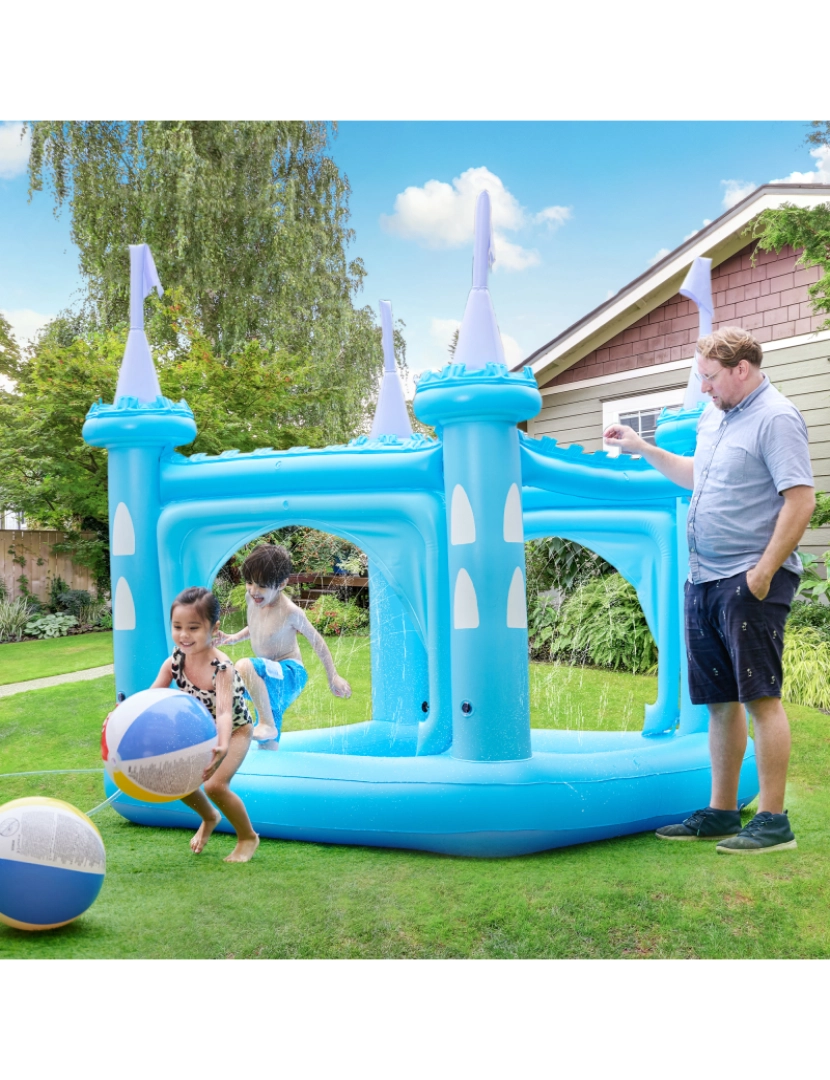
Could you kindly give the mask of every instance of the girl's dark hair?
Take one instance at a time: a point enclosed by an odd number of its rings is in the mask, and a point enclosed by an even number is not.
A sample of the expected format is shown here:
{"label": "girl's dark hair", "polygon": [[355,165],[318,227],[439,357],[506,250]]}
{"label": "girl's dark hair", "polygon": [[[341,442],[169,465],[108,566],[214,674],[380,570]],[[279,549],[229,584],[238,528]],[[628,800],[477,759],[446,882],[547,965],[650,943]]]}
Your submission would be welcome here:
{"label": "girl's dark hair", "polygon": [[282,546],[263,543],[254,548],[242,564],[241,570],[244,581],[266,587],[275,587],[283,583],[289,576],[292,570],[291,558],[288,551]]}
{"label": "girl's dark hair", "polygon": [[170,617],[172,622],[174,609],[178,606],[194,606],[200,617],[208,621],[212,628],[220,619],[220,603],[211,591],[202,587],[190,587],[181,592],[172,603],[170,611]]}

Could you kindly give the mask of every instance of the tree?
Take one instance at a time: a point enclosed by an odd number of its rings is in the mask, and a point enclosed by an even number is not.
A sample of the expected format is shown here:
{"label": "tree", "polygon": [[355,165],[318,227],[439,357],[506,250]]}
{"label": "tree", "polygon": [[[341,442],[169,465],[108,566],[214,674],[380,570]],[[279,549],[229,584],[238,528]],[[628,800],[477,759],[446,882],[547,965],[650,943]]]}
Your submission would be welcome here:
{"label": "tree", "polygon": [[30,193],[51,187],[57,213],[67,204],[72,214],[72,237],[80,251],[80,267],[87,289],[84,318],[95,328],[110,330],[127,322],[129,297],[128,243],[149,243],[164,287],[179,286],[199,329],[218,359],[237,354],[253,341],[302,359],[315,385],[332,387],[332,401],[319,400],[314,422],[332,442],[361,432],[369,405],[375,399],[382,360],[372,311],[353,306],[365,274],[361,260],[347,260],[346,249],[354,234],[348,227],[348,182],[328,155],[329,129],[325,123],[270,121],[242,122],[41,122],[31,123]]}
{"label": "tree", "polygon": [[[31,524],[67,532],[67,541],[59,547],[94,570],[100,589],[108,588],[108,532],[106,452],[83,443],[81,429],[89,405],[99,398],[112,401],[127,334],[126,326],[80,333],[72,318],[62,317],[50,324],[26,359],[15,352],[0,352],[0,372],[13,380],[13,386],[0,390],[0,503],[24,515]],[[177,343],[155,353],[162,393],[174,400],[185,398],[195,414],[198,436],[184,451],[215,454],[234,447],[244,452],[268,445],[278,449],[298,444],[323,445],[324,429],[313,421],[314,416],[343,407],[335,392],[309,376],[309,361],[255,340],[244,343],[231,355],[217,357],[209,340],[201,333],[180,292],[173,290],[156,307],[147,329],[159,328]]]}
{"label": "tree", "polygon": [[[759,249],[779,251],[786,245],[801,253],[797,263],[804,266],[820,265],[823,275],[819,281],[811,285],[808,290],[814,311],[830,315],[830,202],[810,208],[799,207],[786,203],[780,207],[763,211],[750,228],[751,233],[757,240]],[[822,323],[822,328],[830,328],[830,316]]]}

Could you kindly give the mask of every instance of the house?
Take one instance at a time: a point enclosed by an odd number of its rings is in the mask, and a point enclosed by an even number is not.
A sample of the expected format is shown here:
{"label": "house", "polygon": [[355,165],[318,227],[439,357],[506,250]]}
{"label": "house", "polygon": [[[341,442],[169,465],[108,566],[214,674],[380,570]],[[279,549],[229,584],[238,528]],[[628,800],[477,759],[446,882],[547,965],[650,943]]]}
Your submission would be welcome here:
{"label": "house", "polygon": [[[550,436],[563,444],[580,444],[589,452],[603,449],[602,430],[613,422],[627,422],[648,439],[653,439],[656,419],[663,408],[682,404],[698,334],[698,308],[678,291],[693,260],[700,255],[712,259],[713,328],[737,324],[751,331],[764,347],[764,369],[772,381],[802,412],[809,427],[813,468],[818,490],[830,491],[830,330],[817,330],[824,319],[813,312],[807,288],[821,277],[820,267],[796,267],[798,253],[788,248],[778,253],[758,251],[745,230],[762,211],[788,203],[805,208],[830,201],[829,185],[765,184],[700,231],[604,303],[537,350],[519,366],[531,366],[542,395],[543,407],[526,429],[532,437]],[[830,528],[809,533],[804,548],[818,553],[830,545]]]}

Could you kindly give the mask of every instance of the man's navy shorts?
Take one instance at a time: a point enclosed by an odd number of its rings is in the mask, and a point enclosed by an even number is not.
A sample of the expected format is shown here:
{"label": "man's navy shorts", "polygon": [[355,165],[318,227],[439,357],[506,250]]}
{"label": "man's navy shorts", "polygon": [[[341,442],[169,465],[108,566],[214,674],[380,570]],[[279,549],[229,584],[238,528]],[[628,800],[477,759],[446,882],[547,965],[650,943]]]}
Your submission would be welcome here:
{"label": "man's navy shorts", "polygon": [[696,584],[687,581],[685,587],[685,622],[690,694],[693,704],[736,702],[746,703],[762,697],[781,697],[784,627],[799,581],[798,575],[781,567],[773,577],[768,596],[761,602],[748,589],[745,571],[728,578]]}

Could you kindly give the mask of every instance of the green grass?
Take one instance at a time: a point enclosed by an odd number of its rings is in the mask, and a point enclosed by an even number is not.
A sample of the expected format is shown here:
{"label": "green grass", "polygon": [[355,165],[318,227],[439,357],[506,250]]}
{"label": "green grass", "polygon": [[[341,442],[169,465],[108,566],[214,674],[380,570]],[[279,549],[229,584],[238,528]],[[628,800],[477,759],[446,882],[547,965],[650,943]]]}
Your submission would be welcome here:
{"label": "green grass", "polygon": [[113,663],[112,631],[69,636],[60,638],[0,644],[0,685],[20,682],[78,671]]}
{"label": "green grass", "polygon": [[[85,915],[64,929],[32,935],[0,925],[0,957],[246,958],[325,957],[699,957],[711,958],[830,957],[830,862],[827,716],[807,708],[788,706],[794,737],[788,805],[799,841],[798,851],[754,859],[723,858],[708,844],[667,844],[645,834],[513,859],[473,860],[410,852],[264,841],[251,864],[230,867],[221,860],[234,846],[231,836],[215,836],[202,857],[191,856],[185,832],[134,826],[108,808],[95,817],[108,852],[108,873],[100,897]],[[100,725],[113,700],[114,680],[107,678],[0,699],[0,772],[99,766]],[[642,719],[642,705],[655,696],[655,679],[532,664],[531,691],[536,726],[577,725],[633,728]],[[285,729],[365,719],[369,689],[368,638],[334,641],[335,661],[356,692],[349,702],[331,698],[319,663],[309,660],[310,684],[285,719]],[[0,802],[34,793],[63,798],[86,811],[102,801],[102,780],[95,774],[0,778]],[[542,712],[555,701],[554,716]]]}

